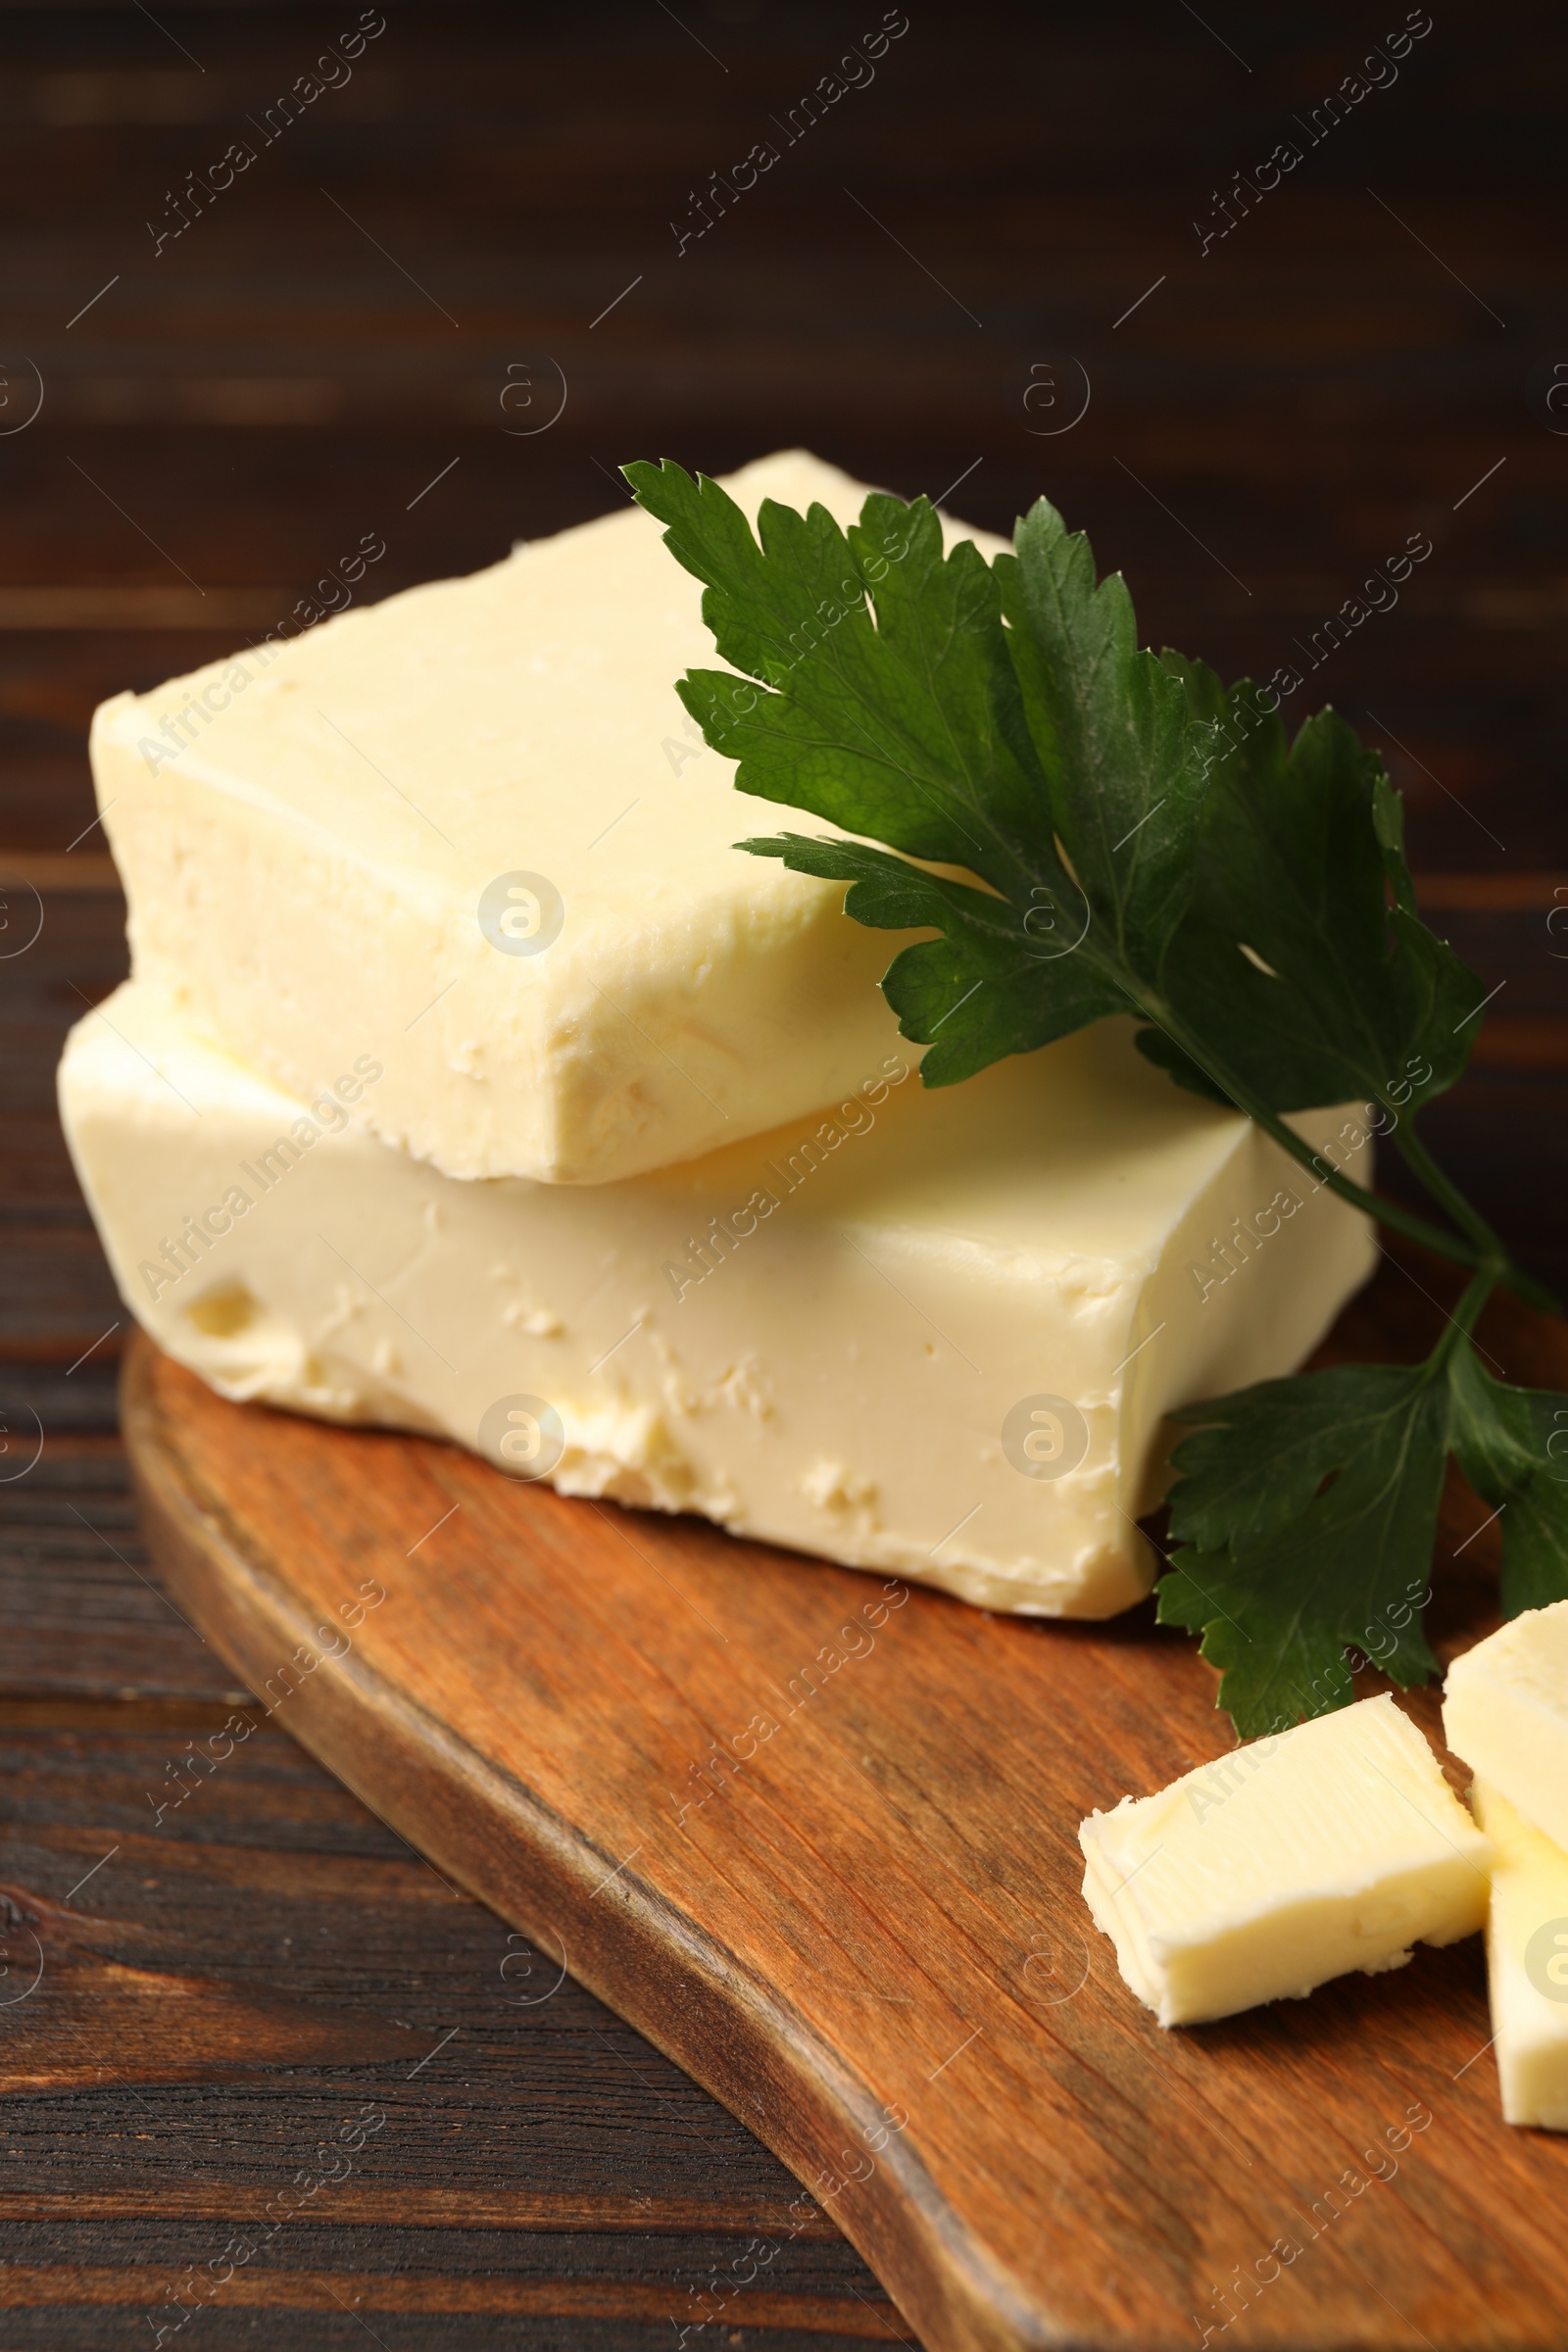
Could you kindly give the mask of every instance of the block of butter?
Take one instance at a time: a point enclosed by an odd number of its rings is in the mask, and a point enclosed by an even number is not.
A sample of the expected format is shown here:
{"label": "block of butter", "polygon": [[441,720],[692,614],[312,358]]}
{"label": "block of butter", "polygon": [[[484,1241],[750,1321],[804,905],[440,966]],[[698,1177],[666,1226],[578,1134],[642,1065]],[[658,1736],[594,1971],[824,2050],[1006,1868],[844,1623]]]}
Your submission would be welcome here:
{"label": "block of butter", "polygon": [[1515,2125],[1568,2132],[1568,1853],[1540,1832],[1490,1783],[1478,1779],[1472,1794],[1477,1816],[1495,1848],[1488,1937],[1490,1995],[1504,2120]]}
{"label": "block of butter", "polygon": [[[392,1073],[373,1054],[329,1066],[333,1086],[300,1098],[204,1044],[139,981],[77,1024],[61,1066],[62,1109],[74,1160],[126,1301],[163,1346],[225,1393],[341,1418],[438,1432],[567,1491],[706,1515],[737,1531],[867,1568],[895,1569],[995,1609],[1094,1617],[1123,1609],[1147,1591],[1151,1561],[1134,1521],[1162,1492],[1168,1407],[1288,1371],[1306,1353],[1374,1262],[1369,1228],[1248,1122],[1176,1090],[1133,1049],[1131,1023],[1110,1021],[954,1088],[923,1093],[908,1060],[880,1049],[829,1109],[688,1163],[602,1187],[457,1181],[375,1140],[365,1120]],[[1301,1118],[1308,1139],[1328,1138],[1339,1113]]]}
{"label": "block of butter", "polygon": [[1446,1784],[1420,1730],[1386,1695],[1355,1703],[1197,1768],[1154,1796],[1123,1799],[1109,1814],[1094,1813],[1079,1829],[1086,1861],[1085,1895],[1098,1927],[1112,1939],[1123,1978],[1165,2027],[1214,2020],[1281,1997],[1300,1997],[1342,1973],[1380,1973],[1408,1962],[1414,1942],[1447,1943],[1480,1929],[1486,1919],[1490,1845]]}
{"label": "block of butter", "polygon": [[[107,836],[127,892],[134,970],[171,990],[202,1032],[295,1093],[315,1094],[365,1054],[384,1067],[365,1113],[376,1133],[454,1175],[588,1183],[623,1178],[771,1128],[840,1096],[897,1047],[896,1023],[874,984],[904,940],[843,919],[844,890],[737,852],[735,841],[777,826],[773,807],[736,794],[733,763],[707,750],[674,691],[686,667],[715,662],[697,582],[667,555],[656,520],[632,507],[515,552],[480,574],[414,589],[98,710],[90,749]],[[843,523],[858,517],[866,487],[800,451],[755,463],[726,484],[752,516],[765,496],[802,510],[818,500]],[[994,553],[1003,541],[950,525]]]}
{"label": "block of butter", "polygon": [[1568,1599],[1518,1615],[1451,1663],[1446,1680],[1443,1715],[1445,1740],[1475,1773],[1559,1846],[1568,1849]]}

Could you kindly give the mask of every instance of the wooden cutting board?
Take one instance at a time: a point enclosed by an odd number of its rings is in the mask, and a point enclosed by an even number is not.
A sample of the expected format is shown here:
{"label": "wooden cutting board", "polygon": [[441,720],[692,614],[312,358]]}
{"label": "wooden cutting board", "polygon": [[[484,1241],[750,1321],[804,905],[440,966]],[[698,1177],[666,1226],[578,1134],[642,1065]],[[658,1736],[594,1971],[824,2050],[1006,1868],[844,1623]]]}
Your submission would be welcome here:
{"label": "wooden cutting board", "polygon": [[[126,1360],[123,1421],[155,1560],[177,1602],[286,1728],[445,1872],[520,1929],[514,1990],[543,2000],[569,1971],[688,2070],[777,2152],[866,2257],[931,2352],[1050,2345],[1152,2352],[1232,2338],[1294,2347],[1558,2348],[1568,2337],[1568,2142],[1500,2123],[1480,1939],[1225,2024],[1163,2034],[1125,1987],[1081,1900],[1076,1826],[1088,1810],[1156,1787],[1232,1744],[1194,1644],[1140,1612],[1103,1628],[994,1619],[941,1595],[733,1540],[702,1523],[559,1497],[434,1441],[344,1431],[221,1399],[141,1339]],[[1333,1354],[1406,1353],[1433,1313],[1389,1271],[1342,1324]],[[1503,1313],[1488,1329],[1511,1375],[1568,1383],[1563,1330]],[[1486,1533],[1447,1572],[1446,1648],[1492,1623]],[[718,2342],[743,2314],[719,2288],[671,2316]],[[1484,1515],[1461,1492],[1445,1522],[1450,1553]],[[737,2256],[737,2280],[764,2273],[777,2241]]]}

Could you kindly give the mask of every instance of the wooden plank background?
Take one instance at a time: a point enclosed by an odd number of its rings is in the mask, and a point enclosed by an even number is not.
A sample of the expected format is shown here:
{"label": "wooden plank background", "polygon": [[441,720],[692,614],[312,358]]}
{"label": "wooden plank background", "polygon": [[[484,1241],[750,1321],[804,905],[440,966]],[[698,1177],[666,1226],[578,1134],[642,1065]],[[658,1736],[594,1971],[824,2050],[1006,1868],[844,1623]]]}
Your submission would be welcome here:
{"label": "wooden plank background", "polygon": [[[1567,1285],[1568,852],[1565,829],[1568,412],[1560,158],[1568,29],[1546,5],[1433,18],[1332,127],[1314,108],[1407,20],[1402,7],[925,6],[808,126],[799,101],[884,22],[882,9],[649,0],[580,12],[452,6],[365,11],[366,45],[284,129],[275,102],[363,21],[342,8],[16,7],[0,13],[6,180],[0,356],[0,972],[5,1118],[0,1135],[0,2346],[96,2347],[201,2332],[215,2346],[665,2346],[715,2278],[734,2283],[732,2345],[893,2340],[905,2328],[829,2220],[782,2243],[791,2180],[734,2120],[416,1858],[270,1727],[194,1802],[155,1822],[170,1766],[244,1698],[147,1579],[116,1438],[113,1375],[124,1326],[54,1124],[51,1072],[65,1027],[123,972],[122,911],[94,817],[82,741],[92,706],[265,634],[367,530],[386,540],[366,596],[466,568],[616,503],[618,462],[666,454],[712,471],[791,442],[999,528],[1043,488],[1131,580],[1146,632],[1235,670],[1274,670],[1413,532],[1433,543],[1398,598],[1334,651],[1293,707],[1332,698],[1387,754],[1427,901],[1493,994],[1470,1073],[1428,1122],[1440,1153],[1541,1274]],[[354,2170],[220,2289],[223,2250],[365,2107],[384,2116]],[[750,192],[704,196],[762,140],[778,157]],[[1302,160],[1266,191],[1256,171],[1285,140]],[[255,160],[222,190],[212,169],[238,140]]]}

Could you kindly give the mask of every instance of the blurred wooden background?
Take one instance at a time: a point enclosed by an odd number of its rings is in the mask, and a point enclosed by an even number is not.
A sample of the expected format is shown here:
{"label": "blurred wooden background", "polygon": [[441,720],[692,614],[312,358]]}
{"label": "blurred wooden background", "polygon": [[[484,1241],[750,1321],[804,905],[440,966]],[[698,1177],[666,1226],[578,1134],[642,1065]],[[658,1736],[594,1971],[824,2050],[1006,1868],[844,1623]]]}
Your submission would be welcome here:
{"label": "blurred wooden background", "polygon": [[[199,2329],[212,2345],[659,2346],[753,2267],[708,2336],[757,2348],[907,2333],[830,2222],[767,2254],[793,2183],[740,2127],[572,1984],[461,1900],[273,1729],[161,1829],[148,1790],[244,1696],[147,1583],[115,1438],[113,1372],[124,1326],[54,1124],[51,1072],[65,1027],[122,973],[122,908],[93,816],[83,739],[91,709],[267,632],[367,530],[387,542],[367,594],[467,568],[616,503],[620,461],[666,454],[712,472],[790,442],[999,529],[1043,489],[1131,581],[1145,631],[1234,671],[1306,665],[1301,648],[1413,532],[1433,543],[1392,609],[1363,619],[1292,703],[1333,700],[1383,751],[1401,790],[1425,903],[1492,990],[1469,1075],[1428,1121],[1439,1152],[1540,1273],[1567,1284],[1567,742],[1568,326],[1559,175],[1568,31],[1545,5],[1450,15],[1444,0],[1401,59],[1361,67],[1422,10],[1159,5],[853,9],[751,0],[612,1],[590,12],[474,7],[141,7],[0,10],[6,181],[0,353],[0,985],[6,990],[0,1496],[1,1900],[0,2344],[99,2347]],[[387,2117],[346,2178],[224,2284],[225,2248],[367,2104]],[[1330,125],[1321,102],[1354,73],[1381,76]],[[276,102],[334,52],[318,90],[285,127]],[[738,196],[731,171],[761,140],[779,160]],[[1257,174],[1282,140],[1302,158],[1272,189]],[[808,125],[800,101],[834,74],[840,91]],[[231,141],[255,160],[220,188]]]}

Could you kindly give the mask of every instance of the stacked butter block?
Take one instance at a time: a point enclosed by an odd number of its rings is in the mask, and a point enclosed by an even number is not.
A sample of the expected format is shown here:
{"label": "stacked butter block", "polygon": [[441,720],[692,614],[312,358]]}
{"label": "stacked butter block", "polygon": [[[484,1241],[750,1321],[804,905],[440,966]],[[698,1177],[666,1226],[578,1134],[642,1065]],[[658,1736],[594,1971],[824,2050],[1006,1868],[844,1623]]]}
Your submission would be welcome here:
{"label": "stacked butter block", "polygon": [[[1133,1522],[1161,1493],[1171,1408],[1294,1367],[1371,1268],[1368,1229],[1248,1123],[1177,1092],[1111,1021],[951,1090],[926,1093],[875,982],[902,941],[846,919],[841,890],[734,850],[776,815],[734,792],[732,765],[705,747],[673,691],[685,667],[713,659],[697,584],[668,557],[654,520],[630,507],[465,578],[412,590],[99,710],[92,747],[101,809],[129,899],[133,979],[74,1031],[60,1073],[66,1130],[125,1299],[162,1346],[229,1396],[445,1436],[569,1492],[704,1514],[741,1533],[941,1585],[986,1606],[1050,1615],[1108,1615],[1148,1590],[1151,1560]],[[765,497],[854,519],[865,489],[801,452],[757,463],[727,485],[752,515]],[[1296,1122],[1316,1147],[1341,1125],[1329,1109]]]}

